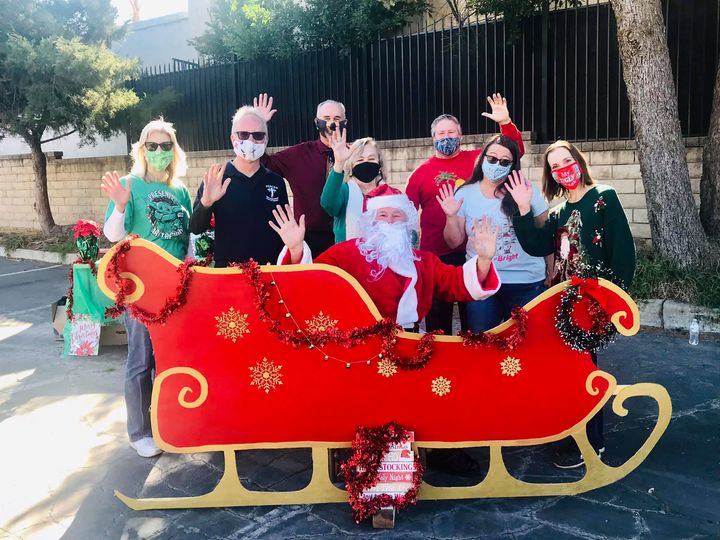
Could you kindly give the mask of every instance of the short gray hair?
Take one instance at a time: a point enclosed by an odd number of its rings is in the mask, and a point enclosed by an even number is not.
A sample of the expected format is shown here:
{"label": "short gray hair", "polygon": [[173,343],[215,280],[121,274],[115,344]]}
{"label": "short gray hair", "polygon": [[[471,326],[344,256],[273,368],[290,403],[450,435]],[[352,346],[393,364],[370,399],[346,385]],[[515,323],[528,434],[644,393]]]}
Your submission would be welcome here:
{"label": "short gray hair", "polygon": [[239,108],[235,113],[232,119],[231,132],[231,136],[234,131],[235,123],[246,116],[253,116],[257,118],[261,123],[263,132],[268,133],[268,128],[267,123],[262,113],[258,108],[246,105]]}
{"label": "short gray hair", "polygon": [[458,127],[460,134],[462,134],[462,128],[460,123],[458,119],[454,116],[450,114],[442,114],[434,119],[431,125],[431,137],[434,137],[437,125],[444,120],[450,120],[454,122]]}
{"label": "short gray hair", "polygon": [[344,104],[338,101],[329,99],[322,102],[317,106],[316,113],[316,117],[319,118],[320,113],[320,109],[325,105],[329,104],[336,105],[340,107],[345,116],[346,112]]}

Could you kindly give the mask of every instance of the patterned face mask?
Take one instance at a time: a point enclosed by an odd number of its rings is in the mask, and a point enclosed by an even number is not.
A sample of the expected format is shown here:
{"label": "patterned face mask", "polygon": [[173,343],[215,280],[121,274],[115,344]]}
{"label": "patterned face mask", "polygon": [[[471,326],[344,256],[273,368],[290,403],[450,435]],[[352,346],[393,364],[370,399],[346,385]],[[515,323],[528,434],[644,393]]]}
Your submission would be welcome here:
{"label": "patterned face mask", "polygon": [[571,190],[576,189],[580,182],[582,176],[582,172],[577,162],[575,161],[565,166],[552,171],[552,177],[556,182],[566,189]]}
{"label": "patterned face mask", "polygon": [[172,150],[166,151],[158,150],[153,152],[147,151],[145,153],[145,158],[148,165],[156,171],[164,171],[172,161],[174,154]]}
{"label": "patterned face mask", "polygon": [[266,143],[257,143],[249,139],[241,141],[239,140],[233,140],[233,147],[236,155],[248,161],[256,161],[264,154],[266,147]]}
{"label": "patterned face mask", "polygon": [[458,149],[460,147],[461,141],[459,137],[446,137],[439,140],[434,141],[434,145],[436,150],[445,156],[449,156],[455,153]]}
{"label": "patterned face mask", "polygon": [[512,164],[505,166],[503,166],[498,163],[493,164],[486,160],[484,160],[482,164],[482,169],[484,177],[494,183],[498,183],[502,181],[507,177],[511,170]]}

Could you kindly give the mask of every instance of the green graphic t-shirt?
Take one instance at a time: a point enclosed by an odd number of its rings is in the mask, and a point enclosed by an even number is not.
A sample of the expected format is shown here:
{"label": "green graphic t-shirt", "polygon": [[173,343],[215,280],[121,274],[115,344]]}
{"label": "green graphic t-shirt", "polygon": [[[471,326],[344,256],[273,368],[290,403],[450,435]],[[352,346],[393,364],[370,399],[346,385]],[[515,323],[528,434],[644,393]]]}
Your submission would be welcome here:
{"label": "green graphic t-shirt", "polygon": [[[192,207],[190,196],[186,186],[180,182],[169,185],[163,182],[145,182],[142,178],[132,175],[131,197],[126,206],[124,225],[125,231],[129,234],[135,234],[144,239],[153,242],[177,258],[183,260],[187,252],[189,233],[189,220]],[[110,201],[105,217],[106,221],[112,213],[115,206],[114,202]],[[120,181],[124,188],[127,177],[123,177]]]}

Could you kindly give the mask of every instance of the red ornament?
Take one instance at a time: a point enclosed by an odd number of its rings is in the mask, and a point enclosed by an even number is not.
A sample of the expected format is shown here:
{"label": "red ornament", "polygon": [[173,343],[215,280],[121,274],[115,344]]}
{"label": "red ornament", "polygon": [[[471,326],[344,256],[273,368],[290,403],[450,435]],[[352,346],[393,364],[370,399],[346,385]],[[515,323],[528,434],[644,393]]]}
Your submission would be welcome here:
{"label": "red ornament", "polygon": [[521,307],[515,307],[511,312],[511,320],[515,323],[507,335],[483,332],[462,331],[460,335],[463,339],[463,344],[466,346],[480,347],[478,346],[491,347],[500,350],[513,350],[524,340],[527,328],[528,314],[526,310]]}

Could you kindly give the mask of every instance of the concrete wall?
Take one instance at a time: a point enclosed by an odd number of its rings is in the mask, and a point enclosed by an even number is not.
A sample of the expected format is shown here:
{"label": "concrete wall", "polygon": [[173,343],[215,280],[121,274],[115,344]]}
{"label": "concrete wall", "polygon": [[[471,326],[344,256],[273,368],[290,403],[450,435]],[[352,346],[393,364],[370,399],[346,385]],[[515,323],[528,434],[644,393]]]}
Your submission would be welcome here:
{"label": "concrete wall", "polygon": [[[56,222],[60,224],[72,224],[79,218],[90,218],[102,222],[107,202],[99,188],[101,175],[108,170],[128,171],[130,164],[128,158],[121,156],[79,159],[63,159],[51,154],[48,161],[48,186],[51,205]],[[635,141],[579,143],[588,160],[591,170],[597,181],[610,185],[618,191],[635,237],[644,239],[650,237],[644,193]],[[28,155],[0,156],[0,228],[39,228],[34,209],[34,188],[31,162]],[[382,148],[387,173],[393,185],[402,188],[410,172],[431,155],[431,139],[426,138],[394,141],[381,141],[378,145]],[[233,156],[228,152],[189,152],[189,171],[185,179],[193,198],[204,173],[211,164],[221,162]],[[702,161],[702,140],[697,138],[686,139],[687,153],[693,191],[699,205],[699,185]],[[527,133],[526,138],[526,153],[522,161],[524,172],[534,182],[540,181],[542,156],[546,146],[531,144]],[[471,135],[465,138],[465,148],[479,148],[489,136]]]}

